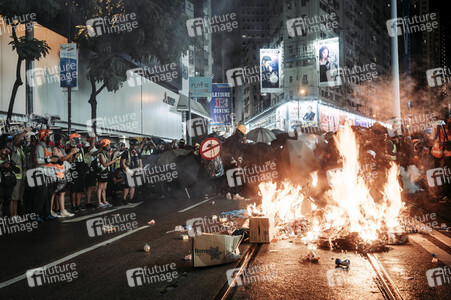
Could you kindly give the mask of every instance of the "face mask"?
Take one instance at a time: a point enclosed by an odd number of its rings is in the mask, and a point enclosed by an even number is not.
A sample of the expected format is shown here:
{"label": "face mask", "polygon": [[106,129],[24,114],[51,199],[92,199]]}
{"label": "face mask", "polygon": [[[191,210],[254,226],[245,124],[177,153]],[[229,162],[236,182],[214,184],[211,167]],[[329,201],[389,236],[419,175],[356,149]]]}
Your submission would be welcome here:
{"label": "face mask", "polygon": [[63,149],[64,147],[64,145],[63,144],[59,144],[58,147],[58,148]]}
{"label": "face mask", "polygon": [[56,145],[55,144],[53,141],[49,141],[48,144],[51,148],[52,147]]}
{"label": "face mask", "polygon": [[83,147],[81,143],[78,143],[77,146],[77,148],[82,148]]}

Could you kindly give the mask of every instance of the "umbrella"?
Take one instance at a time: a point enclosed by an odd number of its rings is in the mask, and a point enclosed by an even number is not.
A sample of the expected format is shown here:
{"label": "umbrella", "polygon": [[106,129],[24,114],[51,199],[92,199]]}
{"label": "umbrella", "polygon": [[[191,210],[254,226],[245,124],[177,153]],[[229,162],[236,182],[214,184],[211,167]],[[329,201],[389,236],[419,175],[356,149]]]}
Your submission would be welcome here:
{"label": "umbrella", "polygon": [[180,183],[183,188],[186,188],[193,184],[197,182],[198,175],[200,167],[199,163],[196,160],[193,155],[189,155],[189,156],[177,158],[176,163],[176,167],[178,174],[178,178]]}
{"label": "umbrella", "polygon": [[163,165],[168,164],[175,160],[178,156],[182,156],[187,154],[191,151],[183,149],[182,149],[176,149],[172,150],[169,150],[164,152],[159,155],[157,161],[156,159],[155,165]]}
{"label": "umbrella", "polygon": [[252,130],[245,136],[249,139],[254,141],[255,142],[269,143],[274,140],[276,139],[276,138],[275,134],[271,131],[265,128],[257,128]]}
{"label": "umbrella", "polygon": [[316,170],[318,166],[316,158],[314,153],[304,142],[295,140],[286,140],[284,147],[281,154],[281,158],[278,164],[278,169],[284,171],[286,178],[291,178],[293,182],[299,183],[303,185],[310,179],[310,173]]}
{"label": "umbrella", "polygon": [[275,136],[280,135],[278,134],[286,133],[284,131],[277,129],[272,129],[271,131],[273,132]]}
{"label": "umbrella", "polygon": [[155,155],[143,155],[142,158],[142,162],[144,169],[147,165],[148,166],[150,167],[155,165],[156,161],[157,160],[159,156]]}
{"label": "umbrella", "polygon": [[165,144],[166,143],[163,139],[153,136],[151,138],[156,145],[160,144],[158,143],[162,143]]}

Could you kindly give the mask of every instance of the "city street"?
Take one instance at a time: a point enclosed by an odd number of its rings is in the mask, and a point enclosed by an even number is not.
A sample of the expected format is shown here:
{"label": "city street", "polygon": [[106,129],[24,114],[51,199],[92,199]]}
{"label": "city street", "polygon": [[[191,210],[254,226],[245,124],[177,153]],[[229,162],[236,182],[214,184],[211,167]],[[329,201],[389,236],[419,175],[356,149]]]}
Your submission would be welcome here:
{"label": "city street", "polygon": [[0,300],[7,299],[264,299],[361,299],[370,300],[451,299],[451,21],[441,0],[0,0]]}
{"label": "city street", "polygon": [[[40,299],[48,297],[72,299],[88,298],[93,299],[113,298],[117,299],[148,298],[186,299],[187,295],[192,299],[220,299],[224,292],[223,287],[228,287],[226,271],[238,267],[238,263],[194,269],[191,261],[185,261],[184,257],[192,252],[192,239],[183,241],[180,233],[166,233],[191,218],[209,216],[246,207],[249,202],[226,200],[223,196],[188,200],[182,196],[162,200],[151,196],[142,202],[103,210],[90,209],[71,219],[45,222],[32,232],[1,236],[1,243],[11,250],[4,253],[4,266],[0,280],[2,299]],[[247,266],[248,275],[241,277],[241,283],[230,289],[227,299],[271,298],[276,299],[296,298],[301,299],[335,299],[339,298],[358,299],[384,299],[378,286],[375,272],[366,257],[352,251],[340,252],[323,249],[316,251],[320,258],[317,264],[303,260],[310,250],[298,239],[274,241],[270,244],[262,244]],[[431,234],[409,234],[409,244],[389,246],[389,251],[375,254],[375,258],[379,261],[404,299],[448,299],[451,295],[450,286],[429,287],[425,273],[427,269],[444,266],[442,262],[438,264],[431,263],[431,253],[445,253],[439,259],[451,264],[450,248],[451,234],[435,231]],[[71,282],[52,283],[30,288],[25,275],[26,270],[43,266],[50,266],[56,262],[60,265],[75,263],[78,276]],[[136,213],[138,227],[131,231],[111,233],[89,238],[86,221],[98,216],[111,216],[117,213],[121,215]],[[176,278],[170,282],[164,281],[132,287],[127,283],[126,270],[139,267],[170,264],[175,263]],[[328,281],[327,272],[335,268],[335,258],[351,260],[351,268],[345,273],[338,273],[332,279],[337,281],[331,286]],[[244,242],[239,249],[244,254],[249,248],[250,244]],[[143,248],[145,243],[149,243],[150,251],[146,252]],[[154,226],[146,223],[152,219],[156,220]],[[429,241],[427,247],[424,240]]]}

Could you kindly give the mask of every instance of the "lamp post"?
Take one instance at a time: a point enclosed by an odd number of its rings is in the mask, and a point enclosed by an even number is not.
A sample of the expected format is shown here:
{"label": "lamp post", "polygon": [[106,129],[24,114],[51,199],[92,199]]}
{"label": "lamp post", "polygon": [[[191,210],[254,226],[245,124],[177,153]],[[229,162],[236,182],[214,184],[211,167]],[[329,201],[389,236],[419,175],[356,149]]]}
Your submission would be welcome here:
{"label": "lamp post", "polygon": [[304,96],[305,94],[305,89],[301,88],[300,90],[299,88],[298,95],[298,124],[300,121],[300,96]]}

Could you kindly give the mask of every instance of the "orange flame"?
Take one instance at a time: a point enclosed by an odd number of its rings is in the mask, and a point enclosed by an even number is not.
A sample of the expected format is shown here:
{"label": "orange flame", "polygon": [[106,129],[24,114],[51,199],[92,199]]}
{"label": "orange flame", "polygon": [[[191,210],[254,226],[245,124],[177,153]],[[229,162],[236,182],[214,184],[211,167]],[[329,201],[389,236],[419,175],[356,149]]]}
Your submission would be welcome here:
{"label": "orange flame", "polygon": [[[361,166],[359,162],[359,149],[356,137],[348,124],[339,131],[335,140],[339,151],[343,159],[343,167],[332,174],[330,178],[331,188],[324,196],[328,203],[323,208],[319,209],[312,199],[305,194],[301,187],[295,186],[285,181],[279,190],[276,183],[263,182],[259,186],[262,197],[262,204],[259,209],[255,204],[248,207],[250,215],[257,213],[275,218],[275,225],[301,219],[308,219],[312,227],[306,232],[301,240],[308,244],[315,241],[320,237],[336,238],[356,232],[363,241],[370,242],[379,238],[379,232],[393,230],[399,225],[398,221],[400,214],[406,207],[401,198],[401,188],[398,181],[399,169],[396,164],[392,163],[386,175],[387,180],[381,193],[381,199],[374,200],[371,194],[369,185],[370,181],[361,171]],[[312,174],[312,185],[315,186],[317,179],[317,174]]]}

